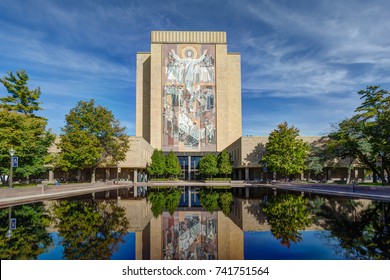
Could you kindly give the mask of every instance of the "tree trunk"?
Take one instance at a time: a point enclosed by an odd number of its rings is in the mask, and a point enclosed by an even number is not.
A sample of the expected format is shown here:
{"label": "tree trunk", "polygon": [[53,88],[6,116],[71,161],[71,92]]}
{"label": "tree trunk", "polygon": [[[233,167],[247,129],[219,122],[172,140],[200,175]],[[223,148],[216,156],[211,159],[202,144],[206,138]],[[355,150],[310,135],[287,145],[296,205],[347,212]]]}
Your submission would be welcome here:
{"label": "tree trunk", "polygon": [[349,184],[351,181],[351,168],[349,165],[348,170],[346,183]]}
{"label": "tree trunk", "polygon": [[[385,180],[385,184],[383,185],[389,185],[390,183],[390,176],[389,169],[387,167],[385,159],[386,161],[386,157],[383,157],[383,164],[382,162],[383,166],[383,171],[384,169],[383,176],[383,180]],[[387,174],[387,182],[386,180],[385,171]]]}
{"label": "tree trunk", "polygon": [[3,187],[4,186],[8,185],[8,179],[5,178],[6,175],[4,174],[0,176]]}
{"label": "tree trunk", "polygon": [[95,182],[96,167],[92,167],[91,178],[91,182],[93,185],[96,181]]}
{"label": "tree trunk", "polygon": [[390,185],[390,171],[389,173],[390,170],[388,168],[384,168],[384,169],[387,174],[387,180],[386,185]]}
{"label": "tree trunk", "polygon": [[81,180],[81,169],[78,169],[77,172],[77,180],[79,184]]}

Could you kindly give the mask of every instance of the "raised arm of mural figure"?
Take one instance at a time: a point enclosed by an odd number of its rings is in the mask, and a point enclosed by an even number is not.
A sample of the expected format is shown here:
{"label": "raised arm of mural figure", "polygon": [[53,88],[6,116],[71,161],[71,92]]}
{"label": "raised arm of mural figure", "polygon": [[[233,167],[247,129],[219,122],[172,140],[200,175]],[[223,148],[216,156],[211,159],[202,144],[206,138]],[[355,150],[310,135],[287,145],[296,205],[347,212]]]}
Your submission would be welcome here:
{"label": "raised arm of mural figure", "polygon": [[200,58],[198,59],[194,59],[195,62],[200,62],[204,60],[202,59],[204,59],[207,52],[207,49],[205,50],[204,51]]}
{"label": "raised arm of mural figure", "polygon": [[202,55],[199,59],[203,60],[207,52],[207,48],[206,51],[205,49]]}
{"label": "raised arm of mural figure", "polygon": [[182,60],[178,57],[173,49],[171,49],[171,52],[173,56],[177,61],[181,61]]}

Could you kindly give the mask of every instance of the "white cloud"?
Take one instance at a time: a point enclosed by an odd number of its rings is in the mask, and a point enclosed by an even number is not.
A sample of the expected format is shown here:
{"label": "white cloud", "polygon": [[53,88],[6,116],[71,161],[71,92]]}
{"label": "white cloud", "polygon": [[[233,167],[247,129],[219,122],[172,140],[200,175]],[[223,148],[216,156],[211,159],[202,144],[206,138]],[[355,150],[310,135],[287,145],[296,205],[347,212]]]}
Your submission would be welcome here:
{"label": "white cloud", "polygon": [[[281,5],[274,1],[256,1],[241,5],[244,11],[260,22],[271,27],[272,32],[260,33],[253,31],[243,32],[241,38],[243,45],[248,47],[242,52],[243,60],[243,65],[250,69],[249,73],[243,73],[243,89],[251,93],[251,97],[270,95],[277,97],[314,96],[326,94],[343,94],[351,90],[356,91],[365,83],[389,83],[390,50],[389,46],[390,20],[384,8],[363,2],[354,3],[352,8],[350,2],[331,1],[317,2],[302,8],[302,2]],[[362,63],[369,66],[364,71],[360,71],[359,67],[363,67]],[[378,19],[382,20],[378,25]]]}
{"label": "white cloud", "polygon": [[[250,109],[244,108],[244,131],[254,135],[257,126],[263,131],[273,129],[277,123],[284,120],[298,122],[307,135],[318,130],[319,124],[325,126],[336,117],[351,114],[358,103],[355,92],[370,84],[389,84],[390,70],[390,19],[387,12],[390,7],[389,1],[261,1],[257,0],[249,1],[229,0],[218,3],[200,0],[184,3],[180,1],[109,1],[40,1],[38,6],[34,1],[17,1],[3,0],[0,4],[0,71],[26,69],[30,75],[33,86],[40,85],[44,95],[62,105],[74,107],[77,100],[93,98],[109,107],[125,122],[134,123],[135,52],[150,50],[150,30],[226,30],[229,39],[228,48],[242,53],[242,77],[243,99],[255,103],[265,97],[274,98],[281,104],[295,104],[297,98],[303,104],[287,105],[289,112],[278,110],[268,112],[265,119],[251,113]],[[47,114],[54,118],[66,112],[60,108],[56,110],[48,105]],[[317,109],[304,107],[316,105]],[[222,7],[216,12],[211,8]]]}

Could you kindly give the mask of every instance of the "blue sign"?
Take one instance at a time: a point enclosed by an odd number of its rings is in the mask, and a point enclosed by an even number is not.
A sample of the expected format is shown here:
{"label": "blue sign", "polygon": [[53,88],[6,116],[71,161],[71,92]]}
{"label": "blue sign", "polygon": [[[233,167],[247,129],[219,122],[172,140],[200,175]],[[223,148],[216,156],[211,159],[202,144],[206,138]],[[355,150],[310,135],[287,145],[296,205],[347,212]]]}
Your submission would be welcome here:
{"label": "blue sign", "polygon": [[18,167],[18,157],[12,157],[12,167]]}
{"label": "blue sign", "polygon": [[11,230],[15,230],[16,228],[16,218],[11,218],[10,223],[10,228]]}

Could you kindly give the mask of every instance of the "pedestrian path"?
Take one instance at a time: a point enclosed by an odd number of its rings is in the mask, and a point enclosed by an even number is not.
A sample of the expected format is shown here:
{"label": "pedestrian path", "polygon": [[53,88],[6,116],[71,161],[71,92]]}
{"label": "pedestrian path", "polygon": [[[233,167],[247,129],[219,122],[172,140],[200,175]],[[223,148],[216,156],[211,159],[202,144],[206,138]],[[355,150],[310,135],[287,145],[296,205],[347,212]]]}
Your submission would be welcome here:
{"label": "pedestrian path", "polygon": [[291,190],[296,191],[308,192],[312,193],[325,194],[347,197],[352,198],[359,198],[386,201],[390,202],[390,187],[386,186],[386,187],[379,186],[381,187],[354,185],[348,185],[326,184],[309,184],[287,183],[281,183],[273,185],[274,188]]}
{"label": "pedestrian path", "polygon": [[43,185],[35,187],[18,188],[14,188],[10,189],[8,188],[0,189],[0,208],[17,205],[32,203],[47,200],[59,199],[62,198],[75,196],[97,192],[113,190],[129,186],[130,188],[131,184],[114,184],[111,182],[107,183],[98,183],[92,184],[88,183],[84,184],[69,184],[57,186],[49,186]]}
{"label": "pedestrian path", "polygon": [[131,188],[135,186],[153,187],[154,186],[195,186],[204,187],[229,186],[233,188],[240,188],[267,187],[275,189],[282,189],[296,191],[339,196],[353,198],[357,198],[377,200],[390,202],[390,187],[375,187],[329,184],[313,184],[291,183],[261,184],[243,181],[215,182],[173,181],[167,182],[144,182],[140,183],[126,182],[118,182],[118,185],[111,182],[101,182],[93,184],[89,183],[79,184],[66,184],[58,186],[50,186],[42,185],[38,187],[15,188],[11,189],[7,188],[0,189],[0,208],[43,201],[63,198],[98,192],[114,190],[122,188]]}

